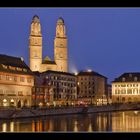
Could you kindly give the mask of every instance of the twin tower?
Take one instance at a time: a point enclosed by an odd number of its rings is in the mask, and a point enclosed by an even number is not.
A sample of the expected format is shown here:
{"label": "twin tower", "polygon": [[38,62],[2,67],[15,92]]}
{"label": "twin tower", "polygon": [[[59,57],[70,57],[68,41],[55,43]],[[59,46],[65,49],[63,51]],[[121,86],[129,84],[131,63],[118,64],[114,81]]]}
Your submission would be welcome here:
{"label": "twin tower", "polygon": [[32,20],[31,25],[30,35],[29,40],[29,62],[30,68],[32,71],[36,71],[43,72],[49,70],[65,72],[68,72],[68,57],[67,44],[67,40],[65,27],[64,20],[60,17],[57,22],[56,29],[56,35],[54,41],[54,58],[53,62],[47,55],[43,60],[42,55],[42,37],[40,21],[39,17],[36,15],[35,15]]}

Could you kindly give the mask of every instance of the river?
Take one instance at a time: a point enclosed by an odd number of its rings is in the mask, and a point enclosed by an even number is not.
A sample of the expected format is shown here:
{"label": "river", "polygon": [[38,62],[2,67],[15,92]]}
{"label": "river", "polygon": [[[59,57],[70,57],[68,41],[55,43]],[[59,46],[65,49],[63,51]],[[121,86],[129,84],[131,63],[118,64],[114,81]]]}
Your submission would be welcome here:
{"label": "river", "polygon": [[20,119],[4,120],[0,120],[0,132],[57,132],[100,132],[139,132],[140,130],[140,111],[123,111],[119,112],[111,112],[101,113],[97,113],[78,115],[79,114],[71,115],[67,115],[49,116],[37,118]]}

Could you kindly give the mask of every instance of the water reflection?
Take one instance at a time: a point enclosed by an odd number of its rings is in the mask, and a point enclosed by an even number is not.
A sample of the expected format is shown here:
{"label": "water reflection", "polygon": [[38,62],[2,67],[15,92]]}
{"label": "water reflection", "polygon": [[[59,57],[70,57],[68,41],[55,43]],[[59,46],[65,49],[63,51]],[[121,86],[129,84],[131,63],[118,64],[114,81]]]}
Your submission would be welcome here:
{"label": "water reflection", "polygon": [[134,131],[132,132],[136,132],[140,131],[140,112],[136,111],[130,111],[128,112],[122,112],[114,114],[112,114],[112,131],[120,131],[125,132],[123,131],[129,132]]}
{"label": "water reflection", "polygon": [[127,112],[100,113],[89,114],[79,115],[70,115],[54,116],[50,116],[39,118],[22,119],[8,120],[0,120],[0,131],[3,132],[43,132],[41,131],[48,132],[59,131],[68,132],[66,131],[73,132],[84,132],[107,131],[113,131],[118,132],[118,131],[122,132],[126,131],[127,132],[136,131],[136,132],[140,131],[140,112],[138,111],[125,111]]}

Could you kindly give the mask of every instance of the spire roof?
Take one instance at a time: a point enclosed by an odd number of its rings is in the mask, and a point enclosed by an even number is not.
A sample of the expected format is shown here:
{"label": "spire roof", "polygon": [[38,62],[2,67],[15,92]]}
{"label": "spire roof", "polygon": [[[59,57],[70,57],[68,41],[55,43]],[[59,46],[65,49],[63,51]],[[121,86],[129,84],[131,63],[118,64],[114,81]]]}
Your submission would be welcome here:
{"label": "spire roof", "polygon": [[40,20],[38,16],[36,15],[34,15],[32,19],[32,22],[40,22]]}
{"label": "spire roof", "polygon": [[64,25],[64,19],[61,17],[60,16],[57,22],[58,23],[63,23]]}

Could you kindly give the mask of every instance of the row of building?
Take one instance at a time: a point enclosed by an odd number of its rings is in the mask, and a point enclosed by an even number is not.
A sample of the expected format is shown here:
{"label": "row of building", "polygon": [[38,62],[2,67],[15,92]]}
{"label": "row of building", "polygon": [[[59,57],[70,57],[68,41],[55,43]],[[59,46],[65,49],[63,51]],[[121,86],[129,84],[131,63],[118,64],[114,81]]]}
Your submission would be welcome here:
{"label": "row of building", "polygon": [[107,102],[107,98],[108,94],[107,87],[107,78],[104,76],[98,73],[91,71],[82,71],[77,74],[74,74],[66,72],[48,70],[44,72],[32,72],[28,66],[27,66],[22,58],[4,55],[0,55],[0,106],[15,106],[19,107],[26,106],[34,106],[34,105],[38,106],[49,105],[47,106],[54,105],[52,106],[62,105],[60,106],[67,105],[92,104],[108,103]]}
{"label": "row of building", "polygon": [[44,72],[32,72],[28,66],[27,66],[22,58],[4,55],[0,55],[0,106],[15,106],[19,107],[26,106],[41,106],[46,105],[51,106],[49,105],[57,106],[70,105],[91,104],[95,104],[97,105],[111,103],[123,103],[136,102],[140,102],[140,73],[125,73],[120,76],[113,81],[112,85],[108,85],[106,77],[96,72],[92,71],[82,71],[76,74],[65,72],[48,70]]}

